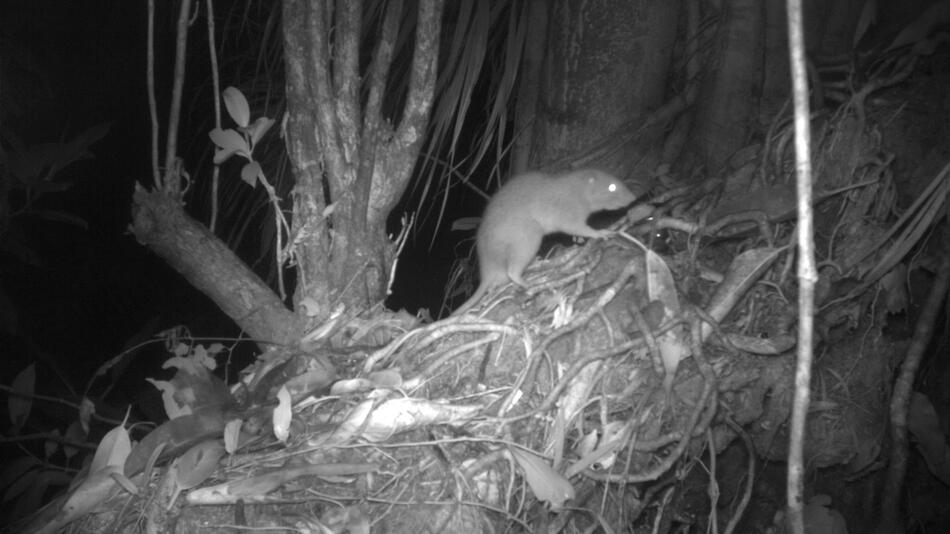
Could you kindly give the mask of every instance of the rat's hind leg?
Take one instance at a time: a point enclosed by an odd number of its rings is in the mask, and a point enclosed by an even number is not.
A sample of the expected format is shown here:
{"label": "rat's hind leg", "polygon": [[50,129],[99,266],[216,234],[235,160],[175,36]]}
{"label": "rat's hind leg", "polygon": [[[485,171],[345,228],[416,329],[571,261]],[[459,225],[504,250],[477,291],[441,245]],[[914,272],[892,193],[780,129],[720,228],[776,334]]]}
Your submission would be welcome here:
{"label": "rat's hind leg", "polygon": [[506,249],[507,254],[506,271],[509,279],[514,283],[523,288],[528,287],[522,277],[524,271],[536,255],[541,243],[541,236],[531,236],[525,235],[520,237],[527,238],[516,244],[510,244]]}

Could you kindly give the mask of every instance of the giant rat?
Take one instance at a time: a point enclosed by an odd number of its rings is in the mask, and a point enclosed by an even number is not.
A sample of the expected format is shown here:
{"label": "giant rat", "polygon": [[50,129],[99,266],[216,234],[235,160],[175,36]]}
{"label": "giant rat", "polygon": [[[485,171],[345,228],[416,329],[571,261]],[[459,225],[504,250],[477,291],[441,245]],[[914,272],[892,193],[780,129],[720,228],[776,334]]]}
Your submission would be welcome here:
{"label": "giant rat", "polygon": [[622,208],[633,202],[636,197],[618,178],[599,170],[583,169],[553,176],[538,172],[529,172],[512,178],[496,192],[487,205],[476,235],[476,248],[481,282],[473,295],[452,314],[463,314],[491,289],[510,281],[521,287],[527,287],[521,274],[538,252],[543,236],[557,232],[591,238],[602,238],[609,235],[610,231],[591,228],[587,223],[588,216],[597,211]]}

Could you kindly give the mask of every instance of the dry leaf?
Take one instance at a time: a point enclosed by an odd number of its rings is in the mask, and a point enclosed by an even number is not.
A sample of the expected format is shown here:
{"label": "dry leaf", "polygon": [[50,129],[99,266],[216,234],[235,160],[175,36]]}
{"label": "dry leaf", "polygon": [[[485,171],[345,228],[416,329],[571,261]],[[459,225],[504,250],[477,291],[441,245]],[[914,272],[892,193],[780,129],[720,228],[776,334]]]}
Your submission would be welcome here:
{"label": "dry leaf", "polygon": [[292,419],[292,406],[290,393],[284,386],[277,392],[278,406],[273,409],[272,422],[273,431],[276,438],[282,442],[286,442],[289,436],[290,426]]}
{"label": "dry leaf", "polygon": [[525,479],[537,499],[550,504],[552,510],[557,511],[561,510],[567,501],[575,498],[575,491],[570,481],[552,468],[547,461],[536,455],[517,448],[509,447],[510,452],[524,473]]}
{"label": "dry leaf", "polygon": [[91,418],[96,412],[94,403],[87,397],[83,397],[79,409],[79,420],[85,435],[89,435],[89,422]]}
{"label": "dry leaf", "polygon": [[238,448],[241,428],[243,424],[243,420],[239,418],[235,418],[228,421],[225,426],[223,435],[225,450],[230,454],[234,454]]}

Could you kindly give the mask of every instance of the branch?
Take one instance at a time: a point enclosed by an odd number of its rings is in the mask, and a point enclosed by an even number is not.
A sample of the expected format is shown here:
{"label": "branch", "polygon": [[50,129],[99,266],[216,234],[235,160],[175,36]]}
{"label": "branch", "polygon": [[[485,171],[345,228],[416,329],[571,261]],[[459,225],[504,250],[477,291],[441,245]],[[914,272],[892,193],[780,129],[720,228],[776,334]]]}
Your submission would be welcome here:
{"label": "branch", "polygon": [[[367,220],[372,224],[378,224],[388,216],[390,210],[404,191],[416,162],[419,149],[424,140],[434,98],[439,52],[439,40],[444,0],[420,0],[418,13],[409,87],[402,118],[392,140],[384,145],[379,145],[381,162],[377,163],[373,170],[373,179],[367,211]],[[385,50],[379,53],[379,59],[386,53],[391,54],[391,50]],[[389,12],[386,17],[396,17],[397,13]]]}
{"label": "branch", "polygon": [[362,1],[338,0],[336,10],[337,17],[333,81],[335,85],[339,136],[339,141],[342,146],[344,156],[350,164],[364,156],[358,150],[358,127],[360,119],[359,98],[359,38],[361,33]]}
{"label": "branch", "polygon": [[381,112],[383,96],[392,60],[397,32],[403,9],[403,0],[393,0],[387,8],[382,25],[380,38],[367,74],[368,96],[364,112],[359,154],[360,160],[357,176],[357,184],[361,189],[359,198],[367,200],[362,216],[369,220],[373,219],[369,208],[372,204],[369,198],[373,195],[372,183],[377,153],[381,140],[392,136],[392,128],[385,125]]}
{"label": "branch", "polygon": [[[330,85],[331,70],[329,63],[329,45],[328,41],[329,31],[326,18],[327,14],[322,3],[307,4],[306,10],[307,24],[306,34],[309,38],[310,56],[312,60],[309,79],[318,100],[313,105],[317,114],[318,142],[322,149],[322,157],[327,167],[331,195],[338,196],[346,189],[346,164],[338,141],[340,137],[339,127],[335,114],[336,107]],[[331,198],[334,202],[337,198]]]}
{"label": "branch", "polygon": [[368,97],[364,114],[363,135],[361,155],[365,157],[365,152],[368,148],[366,143],[372,141],[366,139],[367,132],[382,130],[383,122],[381,113],[382,97],[385,91],[387,78],[390,70],[398,27],[403,9],[403,0],[393,0],[388,6],[382,26],[381,34],[368,74]]}
{"label": "branch", "polygon": [[168,127],[166,146],[164,178],[161,188],[167,193],[177,196],[179,192],[179,178],[175,161],[177,157],[177,130],[179,121],[185,71],[188,24],[191,0],[184,0],[181,5],[176,30],[176,51],[173,84],[171,105],[169,110]]}
{"label": "branch", "polygon": [[420,0],[416,32],[409,91],[405,108],[396,135],[395,143],[405,148],[415,147],[422,142],[433,102],[437,68],[442,15],[444,0]]}
{"label": "branch", "polygon": [[936,324],[950,285],[950,257],[944,256],[939,268],[931,290],[920,312],[914,334],[893,389],[890,406],[891,437],[892,441],[890,457],[881,504],[881,518],[876,532],[903,532],[900,520],[901,502],[908,458],[907,415],[914,384],[921,361],[933,337]]}

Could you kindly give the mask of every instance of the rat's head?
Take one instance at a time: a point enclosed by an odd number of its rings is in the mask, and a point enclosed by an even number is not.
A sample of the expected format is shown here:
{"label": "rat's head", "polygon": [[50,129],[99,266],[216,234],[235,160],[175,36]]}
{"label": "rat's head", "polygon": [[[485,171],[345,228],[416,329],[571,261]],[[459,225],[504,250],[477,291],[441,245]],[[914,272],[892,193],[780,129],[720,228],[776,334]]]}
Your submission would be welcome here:
{"label": "rat's head", "polygon": [[630,204],[636,200],[636,196],[616,177],[602,171],[590,169],[575,172],[585,181],[585,190],[591,207],[595,210],[610,210],[622,208]]}

